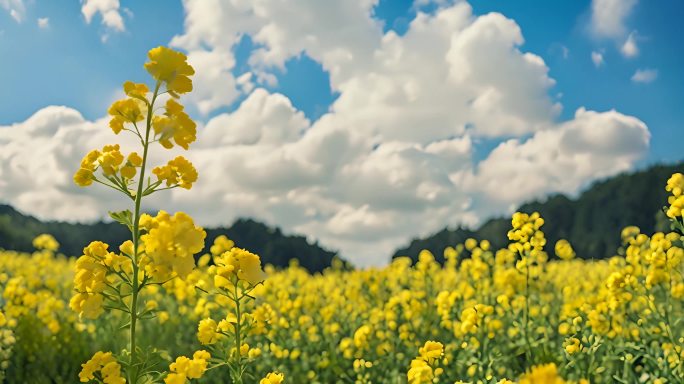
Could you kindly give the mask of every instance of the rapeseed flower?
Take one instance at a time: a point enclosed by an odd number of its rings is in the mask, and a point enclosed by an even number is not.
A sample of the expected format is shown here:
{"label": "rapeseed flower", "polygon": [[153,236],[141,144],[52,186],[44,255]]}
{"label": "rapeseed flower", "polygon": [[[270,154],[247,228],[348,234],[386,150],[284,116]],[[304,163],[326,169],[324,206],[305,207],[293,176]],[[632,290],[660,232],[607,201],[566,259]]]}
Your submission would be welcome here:
{"label": "rapeseed flower", "polygon": [[154,79],[165,84],[168,92],[173,96],[177,97],[177,94],[182,94],[192,91],[192,80],[188,77],[195,73],[194,68],[187,63],[187,56],[182,53],[166,47],[160,46],[149,50],[148,55],[150,61],[145,63],[144,67]]}
{"label": "rapeseed flower", "polygon": [[174,143],[187,150],[190,144],[196,140],[196,123],[184,111],[184,107],[174,99],[169,99],[166,103],[164,116],[156,115],[152,122],[152,126],[156,135],[158,136],[160,144],[164,147],[168,149],[172,148]]}
{"label": "rapeseed flower", "polygon": [[197,181],[198,177],[198,173],[192,164],[182,156],[179,156],[174,159],[169,161],[167,165],[161,167],[157,167],[152,170],[152,173],[155,174],[160,182],[165,182],[167,187],[179,186],[186,189],[191,189],[193,183]]}
{"label": "rapeseed flower", "polygon": [[284,383],[284,374],[275,372],[270,372],[264,378],[259,381],[259,384],[280,384]]}

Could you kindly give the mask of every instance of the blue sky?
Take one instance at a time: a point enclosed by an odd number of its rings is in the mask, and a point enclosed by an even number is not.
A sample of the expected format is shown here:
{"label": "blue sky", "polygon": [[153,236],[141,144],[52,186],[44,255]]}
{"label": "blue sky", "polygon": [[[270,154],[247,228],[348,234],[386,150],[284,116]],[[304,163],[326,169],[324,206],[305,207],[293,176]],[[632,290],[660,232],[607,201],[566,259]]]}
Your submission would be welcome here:
{"label": "blue sky", "polygon": [[250,217],[317,240],[360,265],[382,264],[393,250],[412,239],[455,225],[476,226],[489,217],[509,214],[522,203],[558,192],[575,195],[596,180],[659,162],[681,161],[684,138],[684,54],[679,41],[684,34],[684,3],[661,0],[554,0],[380,0],[372,9],[366,0],[333,2],[260,0],[236,6],[232,2],[184,1],[83,1],[7,0],[0,7],[0,201],[41,218],[80,221],[100,220],[111,207],[112,197],[96,189],[75,189],[70,176],[84,153],[113,139],[104,119],[109,104],[120,96],[123,81],[147,81],[143,65],[149,48],[169,44],[187,52],[196,70],[194,91],[182,100],[201,128],[196,146],[186,155],[200,166],[200,178],[190,197],[176,191],[151,203],[150,209],[171,207],[191,212],[203,226],[228,225],[237,217]]}
{"label": "blue sky", "polygon": [[[593,39],[585,26],[590,14],[590,2],[586,1],[474,0],[472,4],[476,14],[499,12],[513,19],[521,26],[526,41],[521,49],[539,54],[550,68],[550,76],[558,82],[551,92],[564,106],[561,118],[569,118],[579,106],[600,110],[614,109],[636,116],[647,123],[652,133],[651,148],[644,164],[682,160],[681,144],[684,140],[684,54],[680,40],[684,33],[684,3],[667,1],[640,1],[627,20],[629,28],[638,31],[640,55],[629,59],[621,56],[618,45],[609,39]],[[144,2],[121,1],[122,7],[129,7],[133,16],[123,15],[128,29],[122,33],[111,33],[104,43],[101,38],[106,32],[97,15],[90,24],[86,24],[78,2],[37,1],[26,5],[25,21],[18,23],[6,12],[0,12],[0,78],[3,88],[0,98],[0,124],[8,124],[26,119],[41,107],[54,104],[74,107],[91,119],[101,117],[123,79],[143,78],[145,74],[140,63],[149,47],[166,44],[183,30],[183,7],[178,1]],[[289,60],[284,71],[277,72],[278,86],[267,88],[288,95],[294,104],[312,119],[318,118],[337,97],[328,84],[328,77],[320,64],[304,56]],[[417,11],[410,0],[381,0],[375,9],[375,16],[384,23],[384,29],[404,33]],[[658,78],[650,84],[636,84],[629,80],[638,68],[652,68],[658,71]],[[235,49],[238,62],[234,72],[241,72],[253,45],[248,37]],[[603,51],[606,65],[597,69],[589,57],[593,50]],[[49,17],[49,28],[38,28],[38,17]],[[482,150],[489,150],[499,142],[483,140]]]}

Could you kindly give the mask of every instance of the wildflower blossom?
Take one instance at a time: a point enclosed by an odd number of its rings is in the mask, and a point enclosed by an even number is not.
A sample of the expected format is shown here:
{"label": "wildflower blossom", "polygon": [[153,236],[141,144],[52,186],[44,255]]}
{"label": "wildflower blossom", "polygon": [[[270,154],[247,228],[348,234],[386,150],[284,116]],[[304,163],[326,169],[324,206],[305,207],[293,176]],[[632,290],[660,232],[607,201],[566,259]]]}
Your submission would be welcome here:
{"label": "wildflower blossom", "polygon": [[150,260],[144,269],[153,277],[160,280],[168,279],[174,273],[184,280],[194,267],[195,263],[193,255],[200,251],[204,246],[204,240],[206,233],[202,228],[195,226],[191,217],[182,212],[177,212],[172,216],[164,211],[159,211],[156,217],[146,216],[141,221],[147,233],[141,236],[146,255]]}
{"label": "wildflower blossom", "polygon": [[282,384],[284,381],[284,376],[282,373],[272,372],[267,374],[264,378],[260,380],[259,384]]}
{"label": "wildflower blossom", "polygon": [[215,285],[218,288],[231,286],[234,278],[248,282],[251,285],[255,285],[264,280],[265,275],[261,268],[261,262],[259,256],[240,248],[233,248],[223,253],[216,261],[216,275],[214,279]]}
{"label": "wildflower blossom", "polygon": [[167,187],[175,186],[179,186],[186,189],[191,189],[192,185],[198,179],[198,174],[195,168],[188,160],[181,156],[179,156],[174,159],[169,161],[167,165],[161,167],[157,167],[153,169],[152,173],[156,175],[159,181],[165,182]]}
{"label": "wildflower blossom", "polygon": [[192,91],[192,82],[189,77],[194,74],[194,69],[188,64],[186,55],[180,52],[161,46],[156,48],[151,49],[148,54],[150,61],[144,64],[145,69],[158,81],[165,83],[167,90],[173,95],[186,93]]}
{"label": "wildflower blossom", "polygon": [[100,372],[102,378],[102,382],[106,384],[125,384],[126,382],[125,378],[121,376],[121,366],[111,352],[103,352],[99,351],[94,354],[92,358],[82,365],[82,369],[79,375],[80,382],[88,382],[95,379],[95,373]]}

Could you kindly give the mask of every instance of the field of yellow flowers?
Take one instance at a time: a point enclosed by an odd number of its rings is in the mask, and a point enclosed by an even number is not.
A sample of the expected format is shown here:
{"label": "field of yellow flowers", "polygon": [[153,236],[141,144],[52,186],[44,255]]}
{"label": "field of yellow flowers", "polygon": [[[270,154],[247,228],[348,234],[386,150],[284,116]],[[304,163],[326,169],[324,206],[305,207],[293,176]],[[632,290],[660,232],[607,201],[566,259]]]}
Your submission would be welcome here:
{"label": "field of yellow flowers", "polygon": [[[283,373],[289,383],[401,383],[508,382],[505,378],[526,383],[586,382],[599,383],[682,383],[683,308],[682,249],[678,234],[639,235],[637,228],[627,228],[623,234],[625,245],[621,255],[605,261],[559,260],[547,262],[542,252],[535,259],[522,259],[509,249],[492,251],[486,241],[472,241],[444,250],[448,263],[438,266],[428,252],[421,253],[419,262],[411,267],[409,259],[398,259],[383,269],[350,271],[334,268],[312,276],[295,264],[280,272],[267,267],[265,281],[249,293],[254,299],[245,305],[241,321],[250,325],[240,349],[249,383],[273,371]],[[84,363],[98,351],[125,349],[125,317],[119,312],[107,313],[91,321],[68,308],[77,261],[54,253],[57,246],[47,235],[36,239],[37,252],[27,255],[5,250],[0,255],[2,294],[0,366],[7,383],[75,383]],[[140,344],[151,345],[160,352],[156,358],[164,368],[176,356],[216,347],[215,355],[229,359],[234,343],[226,332],[237,320],[227,297],[204,294],[214,290],[218,267],[208,263],[235,249],[227,238],[219,238],[210,255],[203,255],[185,280],[175,279],[153,288],[140,299],[151,318],[139,332]],[[200,382],[215,383],[231,382],[220,367],[206,371]],[[558,246],[558,256],[572,257],[571,249]],[[537,230],[530,240],[544,240]]]}
{"label": "field of yellow flowers", "polygon": [[666,185],[672,232],[647,235],[634,226],[622,230],[623,245],[610,260],[579,261],[567,240],[547,245],[543,231],[544,219],[537,214],[513,214],[507,249],[492,249],[488,241],[471,239],[444,249],[445,264],[440,266],[429,252],[423,250],[414,266],[408,258],[397,258],[388,267],[364,270],[344,270],[341,261],[321,274],[311,275],[294,263],[283,271],[262,265],[259,256],[240,248],[224,236],[219,236],[206,255],[197,255],[204,247],[205,232],[186,213],[159,211],[155,216],[141,213],[144,197],[173,188],[191,189],[199,174],[189,161],[178,155],[166,164],[148,170],[148,151],[180,147],[187,150],[196,137],[196,127],[180,103],[180,96],[191,91],[193,70],[183,54],[161,46],[150,51],[145,66],[155,85],[125,82],[125,98],[114,103],[110,109],[112,132],[136,135],[141,150],[124,155],[117,143],[87,153],[74,176],[75,183],[85,188],[96,183],[119,191],[135,210],[109,213],[114,220],[130,228],[131,239],[121,244],[89,243],[77,259],[58,254],[59,244],[48,234],[36,237],[32,254],[0,250],[0,382],[15,383],[241,383],[524,383],[684,383],[684,248],[681,241],[684,230],[684,175],[675,173]]}

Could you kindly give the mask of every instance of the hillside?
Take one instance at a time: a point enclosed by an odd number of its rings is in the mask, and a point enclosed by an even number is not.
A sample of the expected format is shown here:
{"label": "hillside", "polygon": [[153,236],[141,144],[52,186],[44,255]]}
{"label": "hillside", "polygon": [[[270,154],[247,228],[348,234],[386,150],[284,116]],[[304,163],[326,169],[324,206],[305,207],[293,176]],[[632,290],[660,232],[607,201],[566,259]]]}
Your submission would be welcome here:
{"label": "hillside", "polygon": [[[0,205],[0,248],[21,251],[33,251],[32,240],[38,234],[51,233],[60,244],[60,252],[69,255],[80,255],[84,246],[94,240],[100,240],[112,245],[117,245],[130,237],[128,229],[119,224],[100,222],[89,224],[75,224],[52,221],[44,222],[21,213],[7,205]],[[208,252],[208,248],[217,236],[224,234],[234,241],[237,246],[248,249],[260,255],[263,263],[281,267],[288,266],[290,259],[297,259],[300,265],[312,272],[318,272],[331,265],[336,253],[323,248],[316,243],[310,243],[302,236],[283,234],[279,228],[272,228],[250,219],[240,219],[227,228],[206,228],[207,235],[204,252]]]}
{"label": "hillside", "polygon": [[[537,211],[547,219],[543,228],[547,239],[547,252],[552,252],[553,246],[557,240],[564,238],[571,242],[578,257],[586,259],[611,257],[620,245],[620,231],[628,225],[637,225],[643,232],[650,233],[669,229],[662,210],[667,201],[667,194],[664,188],[667,180],[673,173],[684,171],[684,162],[673,165],[658,165],[639,172],[621,174],[594,184],[574,200],[561,194],[551,196],[543,201],[534,201],[522,205],[517,211],[529,213]],[[425,238],[412,240],[409,245],[396,251],[392,257],[407,256],[416,259],[421,249],[429,249],[439,261],[443,261],[443,248],[461,243],[469,236],[479,240],[488,239],[496,249],[506,246],[508,242],[506,234],[510,227],[510,218],[497,218],[486,221],[480,228],[473,230],[465,228],[445,229]]]}

